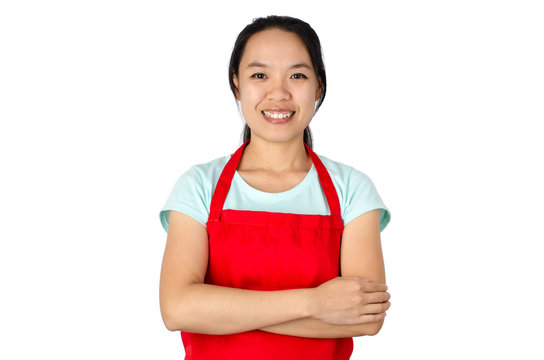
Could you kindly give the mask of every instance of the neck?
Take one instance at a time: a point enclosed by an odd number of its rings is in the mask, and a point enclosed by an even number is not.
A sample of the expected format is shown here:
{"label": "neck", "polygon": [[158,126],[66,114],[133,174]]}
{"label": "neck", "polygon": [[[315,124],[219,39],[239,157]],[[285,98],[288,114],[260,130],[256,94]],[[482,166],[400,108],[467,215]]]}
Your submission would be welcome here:
{"label": "neck", "polygon": [[265,141],[257,137],[252,137],[250,143],[245,147],[238,169],[241,170],[263,170],[271,172],[278,173],[293,171],[308,171],[312,164],[310,156],[306,151],[302,136],[287,142],[273,142]]}

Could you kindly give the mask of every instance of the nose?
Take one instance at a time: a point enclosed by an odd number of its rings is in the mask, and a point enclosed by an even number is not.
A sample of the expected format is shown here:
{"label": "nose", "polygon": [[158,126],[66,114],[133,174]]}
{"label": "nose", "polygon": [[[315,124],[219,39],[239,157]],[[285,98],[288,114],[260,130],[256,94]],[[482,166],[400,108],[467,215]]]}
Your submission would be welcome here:
{"label": "nose", "polygon": [[276,79],[270,82],[270,87],[268,90],[267,98],[270,100],[279,101],[285,100],[289,100],[291,96],[289,87],[286,81],[282,79]]}

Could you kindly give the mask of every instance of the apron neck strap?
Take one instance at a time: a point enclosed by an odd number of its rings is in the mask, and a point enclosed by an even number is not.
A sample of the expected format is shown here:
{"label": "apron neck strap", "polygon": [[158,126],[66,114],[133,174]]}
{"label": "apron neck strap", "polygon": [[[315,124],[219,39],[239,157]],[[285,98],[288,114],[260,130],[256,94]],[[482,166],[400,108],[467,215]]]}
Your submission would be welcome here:
{"label": "apron neck strap", "polygon": [[[250,142],[250,138],[244,142],[232,156],[225,166],[221,174],[213,194],[210,209],[210,213],[208,221],[219,221],[221,214],[231,183],[245,147]],[[341,217],[340,205],[338,196],[331,178],[325,167],[319,158],[305,142],[304,144],[307,150],[317,171],[320,182],[325,194],[331,214],[338,224],[343,224]]]}

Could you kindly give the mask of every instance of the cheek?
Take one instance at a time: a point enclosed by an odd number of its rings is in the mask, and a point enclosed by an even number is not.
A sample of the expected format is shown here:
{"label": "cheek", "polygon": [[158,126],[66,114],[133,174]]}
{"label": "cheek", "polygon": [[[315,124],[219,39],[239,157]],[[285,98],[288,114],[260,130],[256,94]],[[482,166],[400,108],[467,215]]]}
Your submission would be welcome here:
{"label": "cheek", "polygon": [[260,87],[254,86],[244,86],[240,88],[240,96],[242,100],[243,101],[244,101],[249,105],[254,104],[260,101],[263,97],[265,93],[264,89]]}
{"label": "cheek", "polygon": [[309,88],[302,89],[294,94],[294,96],[297,100],[299,106],[305,109],[309,109],[313,112],[315,101],[315,89],[308,87]]}
{"label": "cheek", "polygon": [[251,118],[255,116],[256,112],[256,108],[258,107],[262,100],[259,94],[255,91],[247,91],[247,88],[246,91],[241,93],[241,106],[244,116]]}

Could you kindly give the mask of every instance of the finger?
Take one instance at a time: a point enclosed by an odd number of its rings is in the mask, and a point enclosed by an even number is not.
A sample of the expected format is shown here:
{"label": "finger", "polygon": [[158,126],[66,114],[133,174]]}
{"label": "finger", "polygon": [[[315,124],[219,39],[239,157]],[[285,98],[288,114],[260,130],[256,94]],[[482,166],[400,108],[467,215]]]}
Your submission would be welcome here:
{"label": "finger", "polygon": [[359,316],[357,322],[359,324],[377,322],[383,320],[387,314],[384,312],[381,313],[377,314],[368,314]]}
{"label": "finger", "polygon": [[386,303],[372,304],[368,304],[361,307],[359,315],[361,316],[364,315],[379,314],[384,312],[388,310],[390,306],[390,302],[384,302]]}
{"label": "finger", "polygon": [[366,284],[377,284],[381,286],[385,286],[385,290],[384,291],[388,289],[387,285],[384,283],[380,283],[374,282],[368,279],[355,276],[351,276],[353,277],[348,277],[346,278],[352,279],[356,279],[365,283]]}
{"label": "finger", "polygon": [[386,302],[390,300],[390,296],[389,293],[385,292],[374,292],[370,293],[366,293],[363,297],[363,302],[367,304],[374,303],[382,303]]}
{"label": "finger", "polygon": [[387,291],[388,288],[386,284],[382,283],[376,283],[366,280],[368,281],[361,281],[362,286],[364,292],[370,292],[383,291],[381,292]]}

